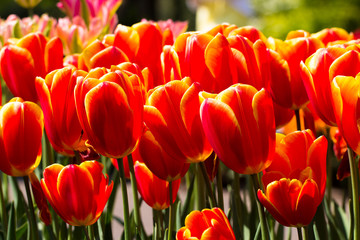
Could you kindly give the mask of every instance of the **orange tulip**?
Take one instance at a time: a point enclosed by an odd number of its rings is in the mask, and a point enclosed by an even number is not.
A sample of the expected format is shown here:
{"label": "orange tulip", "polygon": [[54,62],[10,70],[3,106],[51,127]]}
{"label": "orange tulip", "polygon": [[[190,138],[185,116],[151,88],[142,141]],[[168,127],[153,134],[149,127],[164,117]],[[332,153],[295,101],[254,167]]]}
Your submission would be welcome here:
{"label": "orange tulip", "polygon": [[184,156],[190,162],[199,162],[204,161],[211,154],[212,149],[206,138],[203,130],[201,126],[199,111],[200,106],[199,93],[202,89],[198,83],[195,83],[190,86],[188,83],[189,79],[185,78],[181,81],[172,81],[162,86],[155,88],[150,94],[147,105],[145,105],[144,116],[144,121],[153,136],[167,154],[171,157],[183,162]]}
{"label": "orange tulip", "polygon": [[339,130],[349,147],[353,150],[358,154],[360,154],[360,132],[358,126],[359,121],[360,117],[359,100],[360,82],[360,73],[355,78],[351,76],[338,76],[334,78],[332,86],[332,90],[334,101],[335,114],[336,120]]}
{"label": "orange tulip", "polygon": [[[142,198],[148,205],[154,209],[159,210],[167,209],[170,205],[169,190],[169,182],[166,181],[159,178],[150,171],[145,164],[137,161],[134,165],[134,168],[137,185],[138,192],[139,192]],[[175,202],[180,185],[181,179],[179,179],[172,182],[172,197],[173,203]]]}
{"label": "orange tulip", "polygon": [[265,171],[262,180],[265,190],[265,194],[259,189],[257,195],[259,200],[279,223],[285,226],[300,227],[308,225],[314,216],[316,211],[324,196],[326,181],[326,167],[327,141],[324,135],[315,140],[313,133],[310,130],[294,132],[286,136],[281,134],[277,134],[276,151],[271,165]]}
{"label": "orange tulip", "polygon": [[301,74],[308,96],[316,114],[326,123],[330,125],[336,125],[336,120],[334,112],[332,95],[331,90],[331,83],[334,77],[341,75],[355,77],[360,70],[360,49],[355,45],[351,45],[346,48],[337,46],[322,48],[318,50],[311,56],[307,59],[305,63],[301,62]]}
{"label": "orange tulip", "polygon": [[97,68],[92,70],[84,77],[79,77],[75,89],[75,103],[77,112],[81,126],[88,138],[87,144],[92,146],[98,153],[111,158],[121,158],[131,153],[135,148],[142,133],[143,121],[143,94],[141,84],[137,75],[128,76],[127,73],[117,70],[114,72],[109,72],[103,68]]}
{"label": "orange tulip", "polygon": [[[59,38],[54,38],[48,41],[46,39],[41,33],[31,33],[20,39],[14,44],[9,44],[2,48],[0,55],[0,71],[6,83],[13,95],[23,98],[22,99],[36,102],[38,100],[35,88],[35,76],[45,77],[46,73],[59,68],[62,68],[63,64],[63,49],[62,44]],[[19,71],[19,66],[21,66],[21,71]]]}
{"label": "orange tulip", "polygon": [[320,40],[324,43],[325,46],[338,42],[346,42],[354,39],[353,33],[349,33],[345,30],[341,28],[326,28],[316,33],[311,34],[311,36]]}
{"label": "orange tulip", "polygon": [[113,189],[113,181],[108,185],[109,181],[108,177],[105,178],[102,172],[104,166],[100,163],[95,161],[85,161],[79,165],[71,164],[65,167],[59,164],[54,164],[44,169],[44,177],[41,181],[41,186],[47,199],[57,214],[67,223],[74,226],[86,226],[94,224],[100,216]]}
{"label": "orange tulip", "polygon": [[140,139],[138,147],[134,152],[136,154],[136,158],[134,155],[134,160],[139,160],[144,162],[151,172],[159,178],[166,181],[174,181],[184,176],[187,172],[190,164],[186,162],[187,158],[181,154],[176,158],[172,157],[166,151],[166,146],[162,147],[160,143],[156,139],[152,133],[152,132],[146,129]]}
{"label": "orange tulip", "polygon": [[206,135],[215,152],[223,163],[235,172],[243,174],[252,174],[259,173],[270,165],[271,161],[271,157],[275,149],[275,124],[273,106],[270,95],[263,89],[258,91],[250,85],[236,84],[218,94],[215,98],[207,98],[201,105],[200,112],[202,124]]}
{"label": "orange tulip", "polygon": [[86,151],[85,140],[86,140],[82,132],[82,129],[79,122],[75,107],[74,89],[75,87],[77,77],[83,75],[83,76],[87,73],[79,71],[75,72],[75,68],[65,67],[65,68],[53,71],[46,75],[45,79],[37,76],[35,84],[41,106],[44,112],[45,120],[45,129],[51,144],[55,151],[65,155],[74,156],[74,151]]}
{"label": "orange tulip", "polygon": [[[302,108],[309,100],[300,73],[300,62],[304,61],[318,49],[324,46],[322,42],[316,38],[306,37],[299,37],[286,40],[285,41],[277,40],[274,49],[277,52],[273,52],[267,48],[270,65],[268,70],[271,74],[270,87],[270,91],[275,102],[284,107],[295,109]],[[280,71],[288,71],[288,73],[282,75],[277,72]],[[265,51],[259,58],[264,58]],[[269,64],[266,61],[265,59],[265,64]]]}
{"label": "orange tulip", "polygon": [[41,158],[41,140],[43,132],[44,122],[44,118],[43,113],[40,107],[34,103],[25,101],[20,98],[14,98],[9,102],[0,108],[0,170],[6,174],[12,176],[24,176],[28,175],[39,165]]}
{"label": "orange tulip", "polygon": [[235,236],[232,228],[224,212],[219,208],[215,208],[211,209],[205,209],[201,211],[193,211],[186,217],[185,222],[185,226],[179,229],[176,235],[176,240],[203,240],[207,239],[228,240],[235,240]]}

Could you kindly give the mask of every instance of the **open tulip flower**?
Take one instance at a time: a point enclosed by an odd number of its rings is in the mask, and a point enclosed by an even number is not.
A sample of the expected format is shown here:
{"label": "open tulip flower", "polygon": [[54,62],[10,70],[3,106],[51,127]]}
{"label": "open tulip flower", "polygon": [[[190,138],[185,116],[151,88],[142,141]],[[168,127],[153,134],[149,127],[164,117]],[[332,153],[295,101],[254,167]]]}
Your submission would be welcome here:
{"label": "open tulip flower", "polygon": [[75,71],[75,68],[66,67],[61,69],[52,71],[52,72],[46,75],[45,79],[38,77],[36,79],[36,88],[41,106],[44,112],[45,122],[45,129],[48,137],[55,151],[65,155],[74,156],[74,151],[79,151],[81,152],[86,150],[85,141],[86,140],[79,122],[75,106],[74,90],[77,76],[86,75],[86,73],[81,71]]}
{"label": "open tulip flower", "polygon": [[348,33],[345,29],[333,27],[334,28],[326,28],[316,33],[311,34],[311,36],[320,40],[324,43],[325,46],[328,46],[332,44],[342,42],[346,42],[351,40],[355,38],[354,37],[353,33]]}
{"label": "open tulip flower", "polygon": [[[44,77],[48,72],[63,67],[63,47],[60,39],[56,37],[49,40],[49,42],[41,33],[30,33],[16,42],[16,44],[11,43],[2,48],[0,54],[0,70],[4,80],[14,96],[23,98],[24,100],[36,102],[38,99],[35,87],[35,80],[36,76]],[[19,71],[19,66],[21,66],[21,71]]]}
{"label": "open tulip flower", "polygon": [[315,140],[313,133],[309,130],[294,132],[288,135],[277,134],[276,143],[276,152],[274,155],[272,163],[265,171],[262,180],[265,189],[264,192],[259,189],[257,195],[259,200],[277,221],[284,226],[299,227],[308,225],[314,217],[316,211],[324,196],[326,181],[326,167],[327,141],[324,135]]}
{"label": "open tulip flower", "polygon": [[360,71],[360,48],[353,44],[347,47],[341,46],[335,46],[319,49],[304,62],[301,62],[301,74],[308,96],[316,114],[327,124],[335,126],[336,122],[333,105],[333,100],[331,90],[331,85],[333,78],[339,75],[355,77]]}
{"label": "open tulip flower", "polygon": [[44,177],[41,181],[41,186],[48,201],[58,215],[67,223],[74,226],[86,226],[94,224],[100,216],[113,189],[113,181],[108,186],[109,179],[102,174],[103,166],[101,163],[94,161],[86,161],[78,165],[72,164],[65,166],[58,164],[51,165],[44,170]]}
{"label": "open tulip flower", "polygon": [[41,140],[43,132],[44,122],[43,112],[39,106],[32,102],[24,101],[20,98],[14,98],[9,102],[0,108],[0,170],[10,176],[25,176],[30,174],[40,163],[42,150],[41,145]]}
{"label": "open tulip flower", "polygon": [[200,162],[205,161],[212,152],[212,148],[206,138],[203,130],[201,124],[199,111],[201,102],[200,103],[199,93],[202,89],[198,83],[188,84],[189,80],[187,77],[182,80],[178,80],[172,81],[162,86],[157,87],[150,93],[147,104],[144,110],[144,122],[158,143],[169,156],[182,161],[186,156],[187,162]]}
{"label": "open tulip flower", "polygon": [[228,219],[223,211],[219,208],[214,208],[212,209],[205,209],[201,211],[193,211],[186,217],[185,222],[185,226],[179,229],[176,235],[176,240],[203,240],[207,239],[228,240],[235,240],[235,236],[232,229]]}
{"label": "open tulip flower", "polygon": [[[159,178],[150,171],[145,164],[137,161],[134,165],[134,168],[137,185],[137,188],[141,196],[148,205],[152,208],[158,210],[162,210],[168,208],[170,205],[169,186],[169,182],[166,181]],[[172,198],[173,202],[171,204],[175,202],[180,185],[181,179],[179,179],[172,182]]]}
{"label": "open tulip flower", "polygon": [[269,166],[271,162],[271,157],[275,149],[275,124],[272,100],[270,96],[265,89],[258,91],[250,85],[236,84],[219,93],[215,98],[208,98],[203,101],[200,110],[202,124],[205,133],[216,154],[225,165],[234,171],[241,174],[255,174],[260,172]]}
{"label": "open tulip flower", "polygon": [[131,153],[135,148],[142,133],[143,123],[143,93],[141,84],[138,76],[134,74],[130,76],[119,70],[112,72],[102,68],[97,68],[92,70],[85,77],[79,77],[74,91],[76,108],[81,126],[88,138],[87,143],[92,146],[94,150],[103,155],[112,158],[121,158]]}

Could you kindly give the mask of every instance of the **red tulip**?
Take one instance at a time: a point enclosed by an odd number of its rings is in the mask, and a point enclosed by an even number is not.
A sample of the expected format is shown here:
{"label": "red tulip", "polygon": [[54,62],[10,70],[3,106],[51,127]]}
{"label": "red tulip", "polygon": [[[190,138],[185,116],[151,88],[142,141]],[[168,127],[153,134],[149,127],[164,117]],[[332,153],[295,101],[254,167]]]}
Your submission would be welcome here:
{"label": "red tulip", "polygon": [[44,112],[45,122],[45,129],[51,144],[56,151],[62,154],[67,155],[74,156],[74,151],[85,151],[87,147],[85,145],[85,138],[81,128],[75,107],[74,89],[75,87],[77,77],[86,75],[86,73],[79,71],[75,72],[75,68],[65,67],[65,68],[53,71],[46,75],[45,79],[37,77],[35,83],[41,106]]}
{"label": "red tulip", "polygon": [[358,126],[359,121],[360,117],[359,100],[360,82],[360,75],[358,74],[355,78],[351,76],[338,76],[333,79],[332,90],[332,95],[334,99],[334,104],[336,121],[340,132],[343,137],[350,148],[360,155],[360,132]]}
{"label": "red tulip", "polygon": [[318,49],[312,56],[307,59],[305,63],[301,62],[301,71],[302,77],[308,96],[316,114],[326,123],[330,125],[336,125],[336,120],[334,112],[332,95],[331,90],[331,85],[333,78],[339,75],[350,76],[355,77],[360,70],[360,50],[353,50],[358,48],[354,45],[347,48],[337,46]]}
{"label": "red tulip", "polygon": [[270,165],[271,161],[271,157],[275,149],[275,127],[274,112],[271,97],[264,89],[258,91],[250,85],[236,84],[218,94],[215,98],[207,98],[201,105],[200,112],[202,124],[206,135],[215,152],[223,163],[228,167],[234,171],[243,174],[252,174],[259,173]]}
{"label": "red tulip", "polygon": [[151,92],[144,110],[144,121],[154,138],[167,154],[172,157],[181,161],[186,157],[188,162],[200,162],[205,160],[211,154],[212,149],[206,138],[203,130],[201,124],[199,112],[200,105],[199,92],[202,90],[199,84],[195,83],[190,86],[187,82],[189,78],[185,78],[181,81],[172,81],[162,86],[157,87]]}
{"label": "red tulip", "polygon": [[91,145],[98,153],[111,158],[121,158],[130,154],[135,148],[142,133],[143,121],[143,104],[142,87],[137,75],[128,76],[127,73],[118,70],[114,72],[109,72],[102,68],[97,68],[90,71],[85,78],[83,77],[79,78],[75,88],[75,102],[77,111],[81,126],[88,138],[87,144]]}
{"label": "red tulip", "polygon": [[85,161],[79,165],[71,164],[65,167],[59,164],[54,164],[48,167],[44,171],[44,177],[41,181],[41,186],[47,199],[57,214],[67,223],[74,226],[86,226],[94,224],[100,216],[112,191],[113,185],[113,181],[108,185],[109,181],[108,177],[105,178],[102,172],[103,168],[102,164],[95,161]]}
{"label": "red tulip", "polygon": [[265,171],[262,180],[265,190],[265,194],[259,189],[257,193],[259,200],[279,223],[285,226],[300,227],[308,225],[314,216],[316,211],[324,196],[326,181],[326,167],[327,141],[324,135],[315,140],[314,136],[310,130],[294,132],[286,136],[281,134],[277,134],[277,139],[276,152],[273,158],[272,164]]}
{"label": "red tulip", "polygon": [[[147,168],[145,164],[137,161],[134,165],[134,168],[137,185],[137,188],[142,198],[148,205],[154,209],[159,210],[167,209],[170,205],[169,186],[169,182],[166,181],[159,178],[155,175]],[[179,190],[181,179],[179,179],[172,182],[172,197],[173,203],[175,202],[178,190]]]}
{"label": "red tulip", "polygon": [[223,211],[219,208],[214,208],[212,209],[205,209],[201,211],[193,211],[186,217],[185,222],[185,226],[179,229],[176,235],[176,240],[203,240],[207,239],[228,240],[235,240],[235,236],[232,228],[226,216]]}
{"label": "red tulip", "polygon": [[[45,77],[46,74],[51,71],[63,67],[63,48],[60,39],[54,38],[48,41],[46,39],[41,33],[31,33],[16,42],[16,44],[9,44],[2,48],[0,55],[0,71],[7,85],[14,96],[17,96],[27,100],[36,102],[38,100],[35,88],[35,76]],[[19,66],[21,66],[21,71],[19,71]]]}
{"label": "red tulip", "polygon": [[311,34],[311,36],[320,40],[324,43],[325,46],[332,44],[332,43],[341,41],[346,42],[351,40],[355,38],[354,37],[352,33],[349,33],[345,30],[341,28],[326,28],[316,33]]}
{"label": "red tulip", "polygon": [[32,102],[23,101],[21,98],[13,98],[10,102],[1,107],[0,112],[0,170],[6,174],[12,176],[24,176],[28,175],[39,165],[41,158],[41,140],[43,132],[44,122],[43,112],[39,106]]}

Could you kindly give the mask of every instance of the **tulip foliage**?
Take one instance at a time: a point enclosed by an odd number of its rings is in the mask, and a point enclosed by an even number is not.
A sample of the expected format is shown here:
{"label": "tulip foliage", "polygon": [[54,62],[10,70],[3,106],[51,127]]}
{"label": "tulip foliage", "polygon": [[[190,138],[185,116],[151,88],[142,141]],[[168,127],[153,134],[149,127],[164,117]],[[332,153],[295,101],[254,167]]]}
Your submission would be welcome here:
{"label": "tulip foliage", "polygon": [[[143,20],[130,26],[117,24],[116,12],[122,0],[63,0],[57,5],[68,16],[57,19],[45,15],[22,19],[14,15],[0,22],[0,71],[3,82],[0,114],[0,239],[119,239],[227,239],[282,239],[297,233],[300,239],[360,239],[359,174],[360,134],[360,40],[353,34],[339,28],[328,28],[312,34],[304,30],[290,31],[285,40],[268,37],[255,27],[220,24],[206,31],[186,31],[187,22]],[[38,1],[18,1],[28,8],[33,8]],[[26,191],[26,202],[20,187],[24,182]],[[344,187],[334,194],[334,186]]]}

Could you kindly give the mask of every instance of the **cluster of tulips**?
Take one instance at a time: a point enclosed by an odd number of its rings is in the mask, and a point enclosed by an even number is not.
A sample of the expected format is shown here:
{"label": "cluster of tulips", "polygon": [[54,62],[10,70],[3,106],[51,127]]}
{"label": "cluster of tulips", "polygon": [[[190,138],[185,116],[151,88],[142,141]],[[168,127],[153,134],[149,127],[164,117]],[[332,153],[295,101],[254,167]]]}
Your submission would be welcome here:
{"label": "cluster of tulips", "polygon": [[[131,26],[117,25],[115,12],[122,1],[78,1],[62,0],[59,5],[69,16],[61,21],[44,16],[22,19],[12,16],[0,22],[3,40],[0,56],[0,69],[3,80],[3,102],[0,112],[0,160],[1,180],[11,177],[24,177],[28,201],[23,201],[14,178],[10,178],[16,202],[10,202],[2,183],[0,189],[2,236],[8,239],[23,238],[27,228],[28,238],[71,239],[84,236],[88,239],[112,239],[111,224],[117,188],[122,189],[123,214],[120,221],[124,227],[123,235],[126,240],[136,237],[142,239],[207,239],[282,239],[285,227],[296,227],[300,238],[309,238],[309,232],[321,240],[334,235],[336,239],[360,239],[358,159],[355,155],[360,154],[359,106],[360,86],[360,43],[353,34],[339,28],[330,28],[312,34],[302,30],[291,31],[285,40],[268,37],[254,27],[240,27],[224,23],[204,32],[186,32],[186,23],[169,21],[156,22],[144,20]],[[331,162],[334,157],[340,162],[337,174],[339,181],[350,176],[351,197],[349,217],[333,200],[331,193]],[[145,233],[139,207],[143,201],[153,209],[153,234]],[[230,178],[230,209],[224,208],[223,189],[225,177]],[[129,210],[126,181],[131,183],[135,208]],[[181,178],[187,187],[187,199],[182,202],[178,196]],[[28,205],[27,220],[17,214],[19,202]],[[33,201],[45,228],[39,232]],[[249,187],[240,187],[240,178],[245,179]]]}

